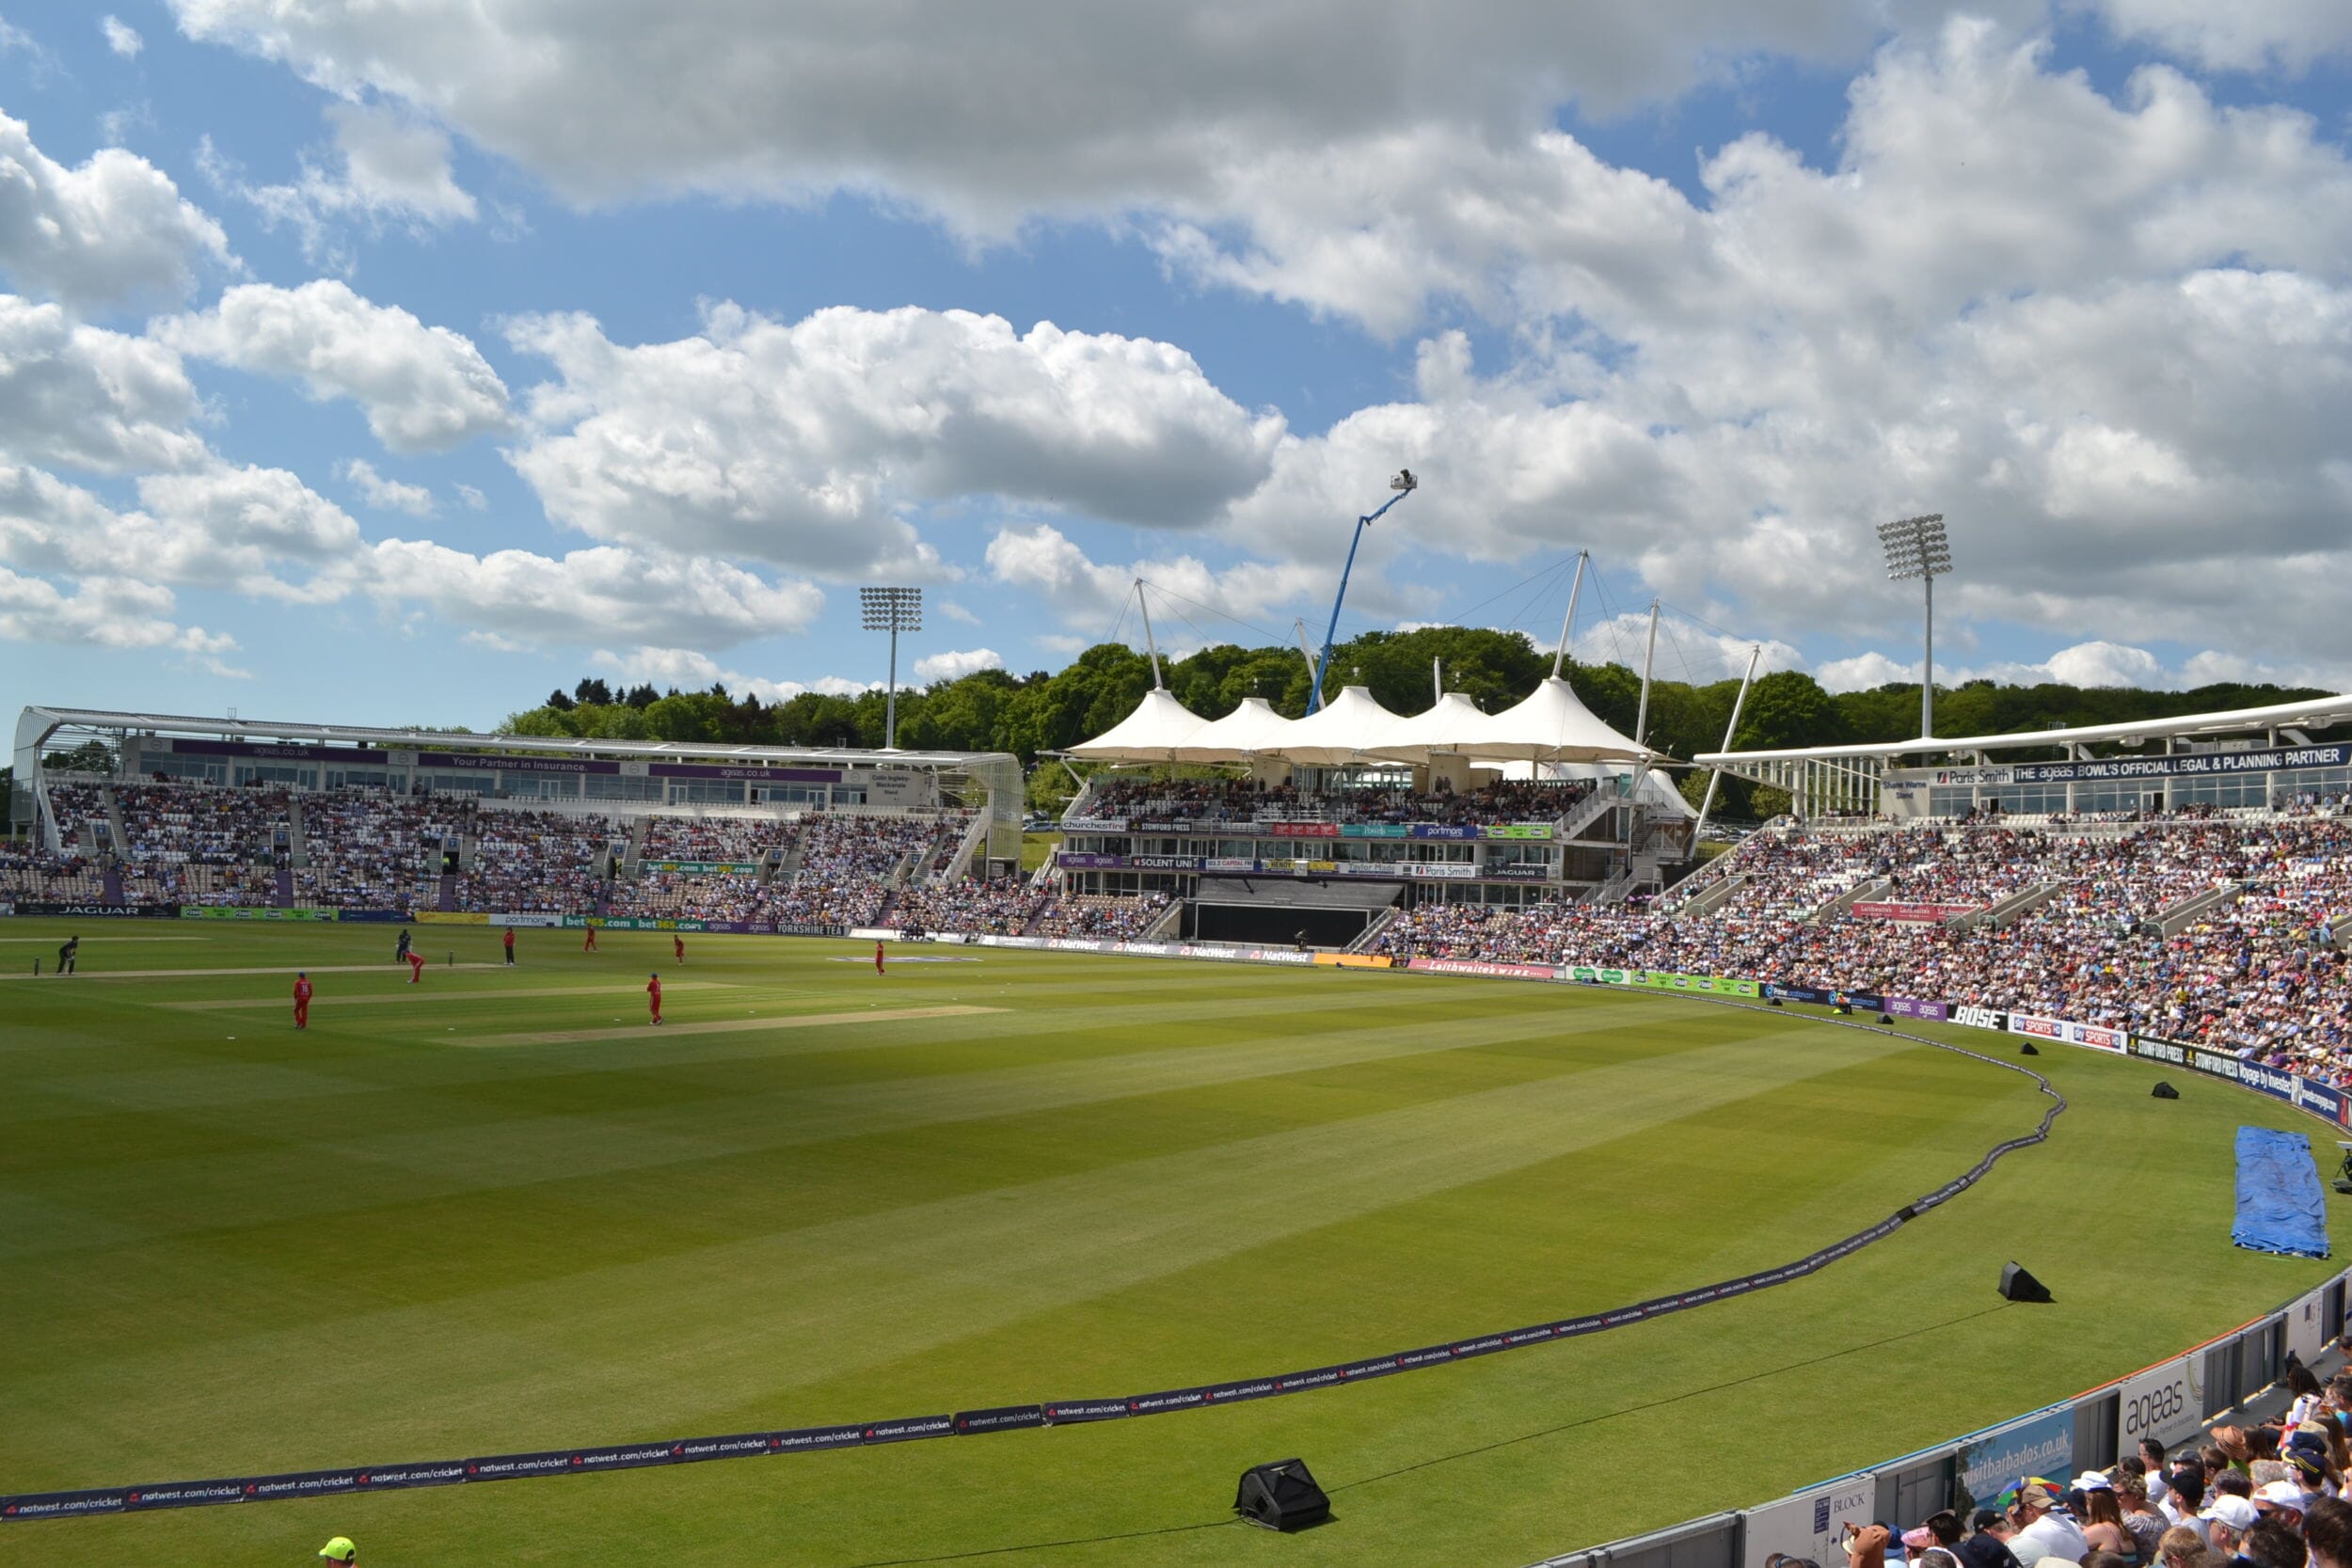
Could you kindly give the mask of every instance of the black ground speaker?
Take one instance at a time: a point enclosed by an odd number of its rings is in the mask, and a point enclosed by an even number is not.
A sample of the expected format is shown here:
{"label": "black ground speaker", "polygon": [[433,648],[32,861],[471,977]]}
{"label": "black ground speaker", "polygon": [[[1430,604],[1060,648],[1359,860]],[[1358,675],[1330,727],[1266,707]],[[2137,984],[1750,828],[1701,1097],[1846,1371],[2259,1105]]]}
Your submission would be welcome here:
{"label": "black ground speaker", "polygon": [[2180,1099],[2179,1091],[2168,1082],[2160,1081],[2152,1087],[2152,1098],[2169,1101]]}
{"label": "black ground speaker", "polygon": [[2020,1055],[2032,1056],[2041,1054],[2039,1048],[2029,1041],[2021,1045]]}
{"label": "black ground speaker", "polygon": [[2055,1300],[2048,1289],[2018,1263],[2011,1261],[2005,1266],[2000,1278],[1999,1292],[2006,1300],[2022,1303],[2049,1303]]}
{"label": "black ground speaker", "polygon": [[1315,1481],[1301,1459],[1294,1458],[1250,1467],[1241,1475],[1233,1511],[1247,1522],[1279,1530],[1292,1531],[1326,1522],[1331,1515],[1327,1497]]}

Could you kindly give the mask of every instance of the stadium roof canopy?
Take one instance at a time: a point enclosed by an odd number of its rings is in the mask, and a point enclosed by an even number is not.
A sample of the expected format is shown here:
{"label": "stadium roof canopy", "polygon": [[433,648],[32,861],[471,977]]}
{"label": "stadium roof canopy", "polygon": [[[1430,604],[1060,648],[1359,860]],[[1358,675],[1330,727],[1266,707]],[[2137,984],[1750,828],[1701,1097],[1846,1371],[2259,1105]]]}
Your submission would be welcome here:
{"label": "stadium roof canopy", "polygon": [[550,753],[673,761],[720,761],[754,765],[800,761],[872,767],[884,764],[957,768],[1006,754],[818,747],[783,747],[705,742],[531,736],[257,720],[95,710],[35,705],[21,710],[15,744],[20,775],[28,775],[40,748],[61,730],[183,736],[260,743],[301,741],[387,749],[492,752],[508,754]]}
{"label": "stadium roof canopy", "polygon": [[1817,758],[1926,758],[2026,749],[2069,749],[2100,744],[2143,744],[2149,741],[2243,736],[2256,732],[2322,729],[2352,721],[2352,693],[2215,713],[2101,725],[1958,737],[1915,737],[1899,741],[1781,750],[1701,754],[1694,759],[1704,765]]}
{"label": "stadium roof canopy", "polygon": [[1204,724],[1164,689],[1151,690],[1135,711],[1101,736],[1069,748],[1066,754],[1076,759],[1129,763],[1237,762],[1267,756],[1311,768],[1426,761],[1438,752],[1485,761],[1655,763],[1662,758],[1605,724],[1584,705],[1565,681],[1555,677],[1542,683],[1529,698],[1501,715],[1486,715],[1464,694],[1451,692],[1422,713],[1400,717],[1386,708],[1362,686],[1347,686],[1327,706],[1302,720],[1284,719],[1260,699],[1250,699],[1225,718]]}
{"label": "stadium roof canopy", "polygon": [[1070,748],[1067,754],[1082,759],[1123,761],[1170,762],[1179,760],[1176,753],[1180,744],[1203,728],[1205,722],[1186,709],[1172,693],[1156,687],[1148,692],[1136,709],[1102,736]]}
{"label": "stadium roof canopy", "polygon": [[2309,732],[2352,723],[2352,693],[2230,710],[2109,724],[1966,736],[1912,737],[1897,741],[1700,754],[1694,761],[1741,778],[1789,791],[1800,816],[1825,810],[1878,811],[1880,783],[1894,767],[1947,768],[1958,762],[1999,765],[2002,752],[2056,752],[2072,761],[2090,761],[2093,746],[2141,751],[2154,744],[2164,753],[2195,749],[2195,742],[2260,736],[2267,744],[2306,745]]}

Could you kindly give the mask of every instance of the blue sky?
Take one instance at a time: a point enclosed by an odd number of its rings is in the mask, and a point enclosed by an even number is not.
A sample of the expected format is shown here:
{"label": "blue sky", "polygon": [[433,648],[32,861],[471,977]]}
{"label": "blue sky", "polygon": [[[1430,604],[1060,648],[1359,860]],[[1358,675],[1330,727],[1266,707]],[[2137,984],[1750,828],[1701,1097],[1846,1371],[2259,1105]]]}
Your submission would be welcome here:
{"label": "blue sky", "polygon": [[482,725],[582,673],[788,691],[880,678],[882,641],[855,629],[859,583],[920,581],[932,608],[901,669],[1047,668],[1119,628],[1126,582],[1148,577],[1164,642],[1286,639],[1295,616],[1320,630],[1354,517],[1409,463],[1425,488],[1373,531],[1341,629],[1461,619],[1554,635],[1575,549],[1595,551],[1578,652],[1629,656],[1641,607],[1663,597],[1667,674],[1736,673],[1749,642],[1838,687],[1915,674],[1916,601],[1871,564],[1871,524],[1921,509],[1948,515],[1959,570],[1939,591],[1939,673],[2177,685],[2227,677],[2345,684],[2352,641],[2337,602],[2352,519],[2352,20],[2280,0],[2214,14],[2178,0],[1755,8],[1708,0],[1581,24],[1508,4],[1152,8],[963,10],[866,37],[877,17],[711,0],[600,18],[580,8],[392,0],[359,13],[248,0],[128,0],[110,14],[56,3],[0,9],[0,657],[20,702]]}

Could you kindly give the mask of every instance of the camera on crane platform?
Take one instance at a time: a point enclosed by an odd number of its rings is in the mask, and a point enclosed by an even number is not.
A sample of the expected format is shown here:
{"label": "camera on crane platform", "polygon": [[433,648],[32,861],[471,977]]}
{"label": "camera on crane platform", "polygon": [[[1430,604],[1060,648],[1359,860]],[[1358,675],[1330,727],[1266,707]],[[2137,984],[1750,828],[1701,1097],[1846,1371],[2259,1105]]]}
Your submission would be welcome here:
{"label": "camera on crane platform", "polygon": [[1417,488],[1418,481],[1409,468],[1399,470],[1390,483],[1391,489],[1399,492],[1407,492]]}

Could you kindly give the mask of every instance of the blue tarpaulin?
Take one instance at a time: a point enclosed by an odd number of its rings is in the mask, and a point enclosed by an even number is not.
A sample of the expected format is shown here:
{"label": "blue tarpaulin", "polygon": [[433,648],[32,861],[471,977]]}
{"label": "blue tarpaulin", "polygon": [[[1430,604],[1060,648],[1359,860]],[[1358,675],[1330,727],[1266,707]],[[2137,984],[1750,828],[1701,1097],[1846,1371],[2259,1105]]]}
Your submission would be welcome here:
{"label": "blue tarpaulin", "polygon": [[2329,1256],[2324,1196],[2306,1135],[2255,1127],[2241,1127],[2237,1133],[2236,1216],[2232,1241],[2240,1247],[2286,1255],[2325,1259]]}

